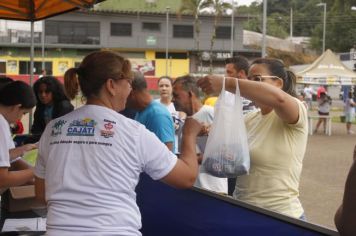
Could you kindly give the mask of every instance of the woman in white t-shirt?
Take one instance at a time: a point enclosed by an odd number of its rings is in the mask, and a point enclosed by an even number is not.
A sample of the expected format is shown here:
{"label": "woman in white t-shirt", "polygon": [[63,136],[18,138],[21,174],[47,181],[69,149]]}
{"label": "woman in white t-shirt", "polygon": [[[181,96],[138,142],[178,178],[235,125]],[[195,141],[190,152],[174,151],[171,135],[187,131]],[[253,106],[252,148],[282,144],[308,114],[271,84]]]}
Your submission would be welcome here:
{"label": "woman in white t-shirt", "polygon": [[182,155],[179,159],[151,132],[138,122],[127,118],[117,112],[124,109],[127,98],[131,91],[131,83],[132,79],[130,62],[116,53],[109,51],[102,51],[92,53],[86,56],[78,68],[71,68],[64,75],[66,93],[72,100],[80,89],[87,101],[85,105],[61,117],[51,121],[47,126],[39,143],[39,150],[35,170],[36,198],[47,202],[48,211],[47,218],[47,234],[55,235],[140,235],[141,221],[140,212],[136,203],[136,197],[135,188],[139,180],[140,173],[145,172],[155,180],[160,180],[170,185],[180,188],[192,187],[198,172],[198,167],[195,151],[196,137],[202,126],[196,121],[188,119],[183,137],[184,141]]}
{"label": "woman in white t-shirt", "polygon": [[10,131],[10,124],[20,120],[24,114],[29,112],[36,105],[36,99],[31,87],[25,83],[20,81],[12,81],[1,86],[0,91],[0,170],[0,188],[4,188],[21,185],[33,180],[33,171],[25,161],[21,160],[21,156],[26,152],[37,147],[33,144],[29,144],[16,148],[12,139]]}
{"label": "woman in white t-shirt", "polygon": [[158,89],[160,96],[160,98],[159,99],[155,99],[158,101],[166,107],[167,107],[168,111],[172,114],[176,113],[176,110],[173,103],[172,102],[172,86],[173,82],[172,78],[171,78],[167,76],[163,76],[158,79]]}
{"label": "woman in white t-shirt", "polygon": [[185,115],[182,111],[176,111],[175,107],[172,101],[172,93],[173,89],[172,87],[173,81],[171,77],[167,76],[163,76],[158,79],[158,90],[160,94],[160,98],[159,98],[155,100],[159,102],[166,107],[172,116],[173,121],[175,126],[175,138],[174,153],[179,154],[178,150],[180,145],[178,142],[179,140],[179,136],[181,132],[181,129],[184,123]]}
{"label": "woman in white t-shirt", "polygon": [[299,184],[303,160],[306,148],[308,132],[306,107],[296,97],[295,87],[296,79],[294,73],[288,70],[280,60],[269,58],[261,58],[252,62],[249,69],[248,80],[237,80],[236,78],[216,76],[207,76],[198,81],[198,85],[208,94],[215,94],[221,91],[224,78],[226,82],[225,90],[235,93],[237,82],[242,96],[254,102],[260,109],[245,115],[245,122],[250,153],[251,165],[249,175],[238,176],[233,197],[240,200],[296,218],[305,219],[303,208],[299,199]]}
{"label": "woman in white t-shirt", "polygon": [[[332,102],[331,97],[326,94],[325,92],[321,92],[320,95],[320,97],[318,99],[318,114],[321,116],[329,116],[329,114],[331,107]],[[322,117],[320,117],[317,123],[315,128],[314,133],[317,133],[320,126],[323,122],[324,134],[326,131],[326,118]]]}

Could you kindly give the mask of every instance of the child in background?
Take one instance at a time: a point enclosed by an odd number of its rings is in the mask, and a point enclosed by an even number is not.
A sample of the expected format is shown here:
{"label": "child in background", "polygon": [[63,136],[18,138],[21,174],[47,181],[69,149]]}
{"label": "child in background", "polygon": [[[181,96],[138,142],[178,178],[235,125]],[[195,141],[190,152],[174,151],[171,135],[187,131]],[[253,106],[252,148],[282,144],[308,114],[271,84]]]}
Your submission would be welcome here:
{"label": "child in background", "polygon": [[[24,184],[33,179],[33,172],[26,162],[20,160],[22,155],[26,152],[36,148],[36,145],[30,144],[15,148],[10,131],[10,127],[9,124],[21,119],[23,115],[31,110],[35,106],[36,100],[31,87],[25,83],[20,81],[14,81],[6,84],[0,88],[0,166],[0,187],[5,188]],[[17,171],[10,170],[10,168],[16,169]]]}
{"label": "child in background", "polygon": [[[329,116],[332,100],[330,96],[328,96],[325,92],[321,92],[320,94],[320,98],[318,100],[318,114],[322,116]],[[321,123],[323,123],[324,133],[326,132],[326,118],[319,118],[318,122],[314,131],[314,133],[317,133],[319,126],[320,128]]]}

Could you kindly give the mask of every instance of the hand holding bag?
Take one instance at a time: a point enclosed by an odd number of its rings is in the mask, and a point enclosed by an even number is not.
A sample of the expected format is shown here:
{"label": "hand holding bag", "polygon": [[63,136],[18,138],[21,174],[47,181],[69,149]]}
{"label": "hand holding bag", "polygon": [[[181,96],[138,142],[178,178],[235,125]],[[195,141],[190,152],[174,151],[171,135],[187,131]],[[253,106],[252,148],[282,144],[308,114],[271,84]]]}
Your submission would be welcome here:
{"label": "hand holding bag", "polygon": [[222,89],[215,106],[214,118],[208,138],[206,147],[204,152],[202,165],[205,171],[214,176],[225,178],[230,178],[246,174],[248,173],[250,166],[250,158],[245,125],[244,122],[242,106],[242,97],[241,99],[238,83],[238,79],[236,79],[236,92],[235,94],[225,91],[225,77],[224,79]]}

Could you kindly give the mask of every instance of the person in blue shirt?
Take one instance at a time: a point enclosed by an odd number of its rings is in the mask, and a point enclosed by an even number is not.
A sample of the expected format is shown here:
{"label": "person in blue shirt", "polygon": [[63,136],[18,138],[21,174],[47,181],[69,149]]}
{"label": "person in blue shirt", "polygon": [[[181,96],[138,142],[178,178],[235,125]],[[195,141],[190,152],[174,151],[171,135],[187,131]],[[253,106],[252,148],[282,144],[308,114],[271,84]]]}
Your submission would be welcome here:
{"label": "person in blue shirt", "polygon": [[149,130],[155,134],[171,151],[174,150],[175,130],[173,120],[171,115],[166,108],[166,107],[153,99],[147,88],[147,83],[143,75],[138,72],[134,72],[134,78],[132,82],[132,90],[128,98],[126,107],[131,108],[137,111],[135,118],[135,120],[146,126],[145,127]]}

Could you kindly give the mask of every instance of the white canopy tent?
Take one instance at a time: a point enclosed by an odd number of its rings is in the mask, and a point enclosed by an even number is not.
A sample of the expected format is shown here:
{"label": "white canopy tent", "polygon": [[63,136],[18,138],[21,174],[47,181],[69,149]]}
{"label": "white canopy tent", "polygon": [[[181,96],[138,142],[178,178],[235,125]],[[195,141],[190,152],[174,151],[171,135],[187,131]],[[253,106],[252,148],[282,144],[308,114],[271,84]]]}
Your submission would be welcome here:
{"label": "white canopy tent", "polygon": [[346,67],[334,53],[329,49],[328,49],[317,59],[307,68],[297,73],[298,78],[297,79],[297,83],[308,84],[335,85],[356,85],[356,73]]}

